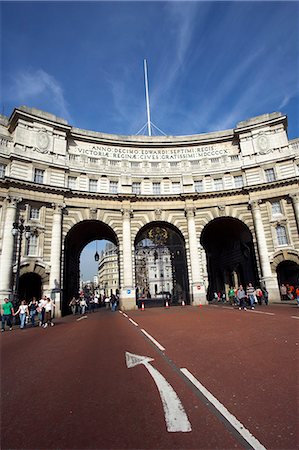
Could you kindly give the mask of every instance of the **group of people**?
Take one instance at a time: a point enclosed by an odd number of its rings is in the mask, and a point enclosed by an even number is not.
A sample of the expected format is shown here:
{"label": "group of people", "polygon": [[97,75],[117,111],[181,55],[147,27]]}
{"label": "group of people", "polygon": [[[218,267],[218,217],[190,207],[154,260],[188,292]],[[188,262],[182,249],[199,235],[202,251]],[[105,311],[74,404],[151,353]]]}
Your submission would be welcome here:
{"label": "group of people", "polygon": [[24,329],[28,323],[31,323],[32,327],[36,326],[37,322],[39,326],[46,328],[49,326],[55,326],[52,320],[54,314],[55,304],[49,297],[45,296],[38,301],[34,296],[28,305],[26,300],[22,300],[19,305],[17,310],[15,312],[12,302],[7,298],[4,299],[4,303],[2,305],[1,318],[2,328],[1,332],[5,331],[6,324],[11,332],[13,328],[13,318],[18,316],[20,324],[20,329]]}
{"label": "group of people", "polygon": [[103,307],[107,309],[111,309],[114,313],[117,309],[119,302],[119,296],[112,293],[110,297],[105,295],[99,295],[94,294],[90,296],[86,296],[82,293],[79,297],[73,297],[70,301],[69,306],[73,315],[79,314],[83,315],[89,312],[94,313],[98,308]]}
{"label": "group of people", "polygon": [[282,283],[280,286],[280,290],[281,298],[282,301],[292,300],[296,300],[297,302],[297,306],[299,306],[299,283],[296,287],[291,284],[286,284]]}
{"label": "group of people", "polygon": [[224,303],[228,301],[232,306],[238,307],[245,310],[249,307],[254,310],[256,304],[262,305],[263,301],[265,305],[268,305],[268,292],[265,287],[259,287],[255,288],[252,283],[248,283],[245,290],[242,284],[238,288],[232,287],[229,288],[228,294],[219,292],[214,292],[214,299],[220,302]]}

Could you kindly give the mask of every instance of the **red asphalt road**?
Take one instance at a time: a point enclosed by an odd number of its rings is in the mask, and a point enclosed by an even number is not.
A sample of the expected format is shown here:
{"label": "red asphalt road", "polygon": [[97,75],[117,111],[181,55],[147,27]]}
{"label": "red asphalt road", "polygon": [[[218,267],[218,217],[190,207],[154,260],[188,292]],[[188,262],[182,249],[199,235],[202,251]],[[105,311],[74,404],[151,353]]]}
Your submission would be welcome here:
{"label": "red asphalt road", "polygon": [[[262,307],[254,311],[240,311],[218,306],[174,308],[149,308],[144,311],[133,311],[127,314],[140,326],[134,326],[123,314],[102,310],[79,321],[72,317],[56,320],[56,326],[49,329],[32,329],[7,331],[1,335],[2,376],[1,389],[1,449],[221,449],[245,448],[244,442],[239,440],[196,393],[176,369],[186,368],[268,449],[295,449],[299,447],[297,428],[298,406],[298,328],[297,309],[290,305]],[[128,369],[125,362],[125,351],[154,358],[152,364],[169,382],[181,400],[192,427],[192,432],[167,432],[162,404],[156,385],[146,368],[141,365]],[[163,354],[140,332],[141,327],[166,348]],[[269,316],[258,312],[274,313]]]}

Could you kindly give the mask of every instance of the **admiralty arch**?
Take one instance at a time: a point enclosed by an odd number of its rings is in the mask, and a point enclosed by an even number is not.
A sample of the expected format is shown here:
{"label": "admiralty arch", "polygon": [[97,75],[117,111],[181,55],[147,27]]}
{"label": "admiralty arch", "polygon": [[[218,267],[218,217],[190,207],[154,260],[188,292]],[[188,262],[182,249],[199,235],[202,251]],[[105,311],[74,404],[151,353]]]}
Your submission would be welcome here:
{"label": "admiralty arch", "polygon": [[[279,284],[284,283],[299,284],[299,139],[287,140],[287,116],[277,112],[266,114],[237,123],[234,129],[188,136],[120,136],[75,128],[62,119],[42,111],[25,107],[15,108],[10,117],[0,116],[0,302],[6,297],[14,298],[15,292],[19,290],[19,297],[46,295],[54,299],[58,314],[66,314],[69,299],[79,291],[79,260],[82,249],[93,240],[106,239],[117,246],[119,278],[120,307],[124,310],[134,309],[143,281],[144,261],[148,261],[164,280],[174,299],[184,299],[189,305],[207,304],[215,290],[224,290],[233,285],[251,283],[267,287],[270,302],[280,301]],[[161,274],[157,262],[163,260],[165,274]]]}

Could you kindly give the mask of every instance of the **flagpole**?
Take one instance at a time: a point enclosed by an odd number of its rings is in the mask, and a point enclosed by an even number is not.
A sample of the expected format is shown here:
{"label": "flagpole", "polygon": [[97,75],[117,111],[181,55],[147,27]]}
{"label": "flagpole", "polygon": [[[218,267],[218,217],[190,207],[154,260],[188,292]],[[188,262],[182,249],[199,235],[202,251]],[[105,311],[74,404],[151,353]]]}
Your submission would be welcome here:
{"label": "flagpole", "polygon": [[146,99],[147,115],[147,119],[148,135],[151,136],[151,127],[150,110],[149,95],[148,84],[147,67],[147,63],[145,58],[144,61],[144,71],[145,83]]}

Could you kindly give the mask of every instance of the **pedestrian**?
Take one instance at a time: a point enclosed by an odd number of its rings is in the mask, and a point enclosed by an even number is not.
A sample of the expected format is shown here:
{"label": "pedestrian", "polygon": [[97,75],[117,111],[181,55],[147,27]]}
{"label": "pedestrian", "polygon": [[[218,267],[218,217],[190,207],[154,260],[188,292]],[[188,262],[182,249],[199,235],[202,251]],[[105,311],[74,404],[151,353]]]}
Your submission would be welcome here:
{"label": "pedestrian", "polygon": [[19,314],[20,322],[20,329],[24,329],[26,326],[26,317],[29,317],[29,313],[28,306],[25,300],[22,300],[20,305],[18,309],[13,315],[15,316]]}
{"label": "pedestrian", "polygon": [[230,288],[228,292],[229,303],[233,306],[234,306],[236,302],[235,289],[234,287],[230,287]]}
{"label": "pedestrian", "polygon": [[31,322],[33,328],[35,325],[35,317],[37,314],[38,303],[35,297],[33,297],[31,302],[30,302],[28,306]]}
{"label": "pedestrian", "polygon": [[73,296],[69,304],[70,307],[73,315],[75,315],[76,314],[77,304],[75,296],[74,298]]}
{"label": "pedestrian", "polygon": [[93,295],[90,299],[89,306],[90,304],[90,312],[93,313],[95,312],[95,304],[94,297]]}
{"label": "pedestrian", "polygon": [[53,308],[55,308],[55,303],[49,298],[47,298],[47,301],[45,305],[45,323],[43,324],[43,328],[45,328],[49,326],[54,326],[54,323],[52,322],[53,312]]}
{"label": "pedestrian", "polygon": [[39,326],[43,326],[45,321],[45,306],[47,302],[47,297],[45,296],[39,300],[38,305],[37,311],[38,313],[39,322]]}
{"label": "pedestrian", "polygon": [[10,331],[12,331],[12,318],[14,314],[14,310],[13,305],[9,300],[8,298],[4,298],[4,303],[0,306],[2,306],[2,311],[3,311],[1,319],[2,326],[2,330],[0,331],[4,332],[5,330],[5,323],[8,326]]}
{"label": "pedestrian", "polygon": [[262,300],[263,294],[261,288],[258,287],[255,291],[255,295],[257,299],[258,304],[260,305],[262,304]]}
{"label": "pedestrian", "polygon": [[296,288],[295,292],[297,304],[298,308],[299,306],[299,284]]}
{"label": "pedestrian", "polygon": [[249,301],[249,302],[251,309],[254,309],[255,299],[255,289],[252,284],[253,283],[248,283],[248,285],[246,289],[246,294]]}
{"label": "pedestrian", "polygon": [[85,312],[87,305],[86,301],[84,297],[81,297],[80,300],[79,305],[80,303],[80,312],[82,316],[83,314],[84,316]]}
{"label": "pedestrian", "polygon": [[97,310],[99,306],[99,298],[97,294],[95,294],[94,299],[94,304],[95,310]]}
{"label": "pedestrian", "polygon": [[280,288],[281,300],[283,301],[287,300],[287,286],[286,288],[285,284],[281,284]]}
{"label": "pedestrian", "polygon": [[112,312],[115,312],[116,311],[117,303],[117,299],[116,297],[112,292],[110,300],[111,304],[111,308]]}
{"label": "pedestrian", "polygon": [[245,303],[246,298],[246,294],[244,290],[242,285],[240,285],[237,291],[237,297],[239,304],[239,310],[244,309],[242,310],[247,310]]}
{"label": "pedestrian", "polygon": [[263,299],[265,303],[266,307],[268,304],[268,299],[269,295],[267,290],[266,287],[262,287],[261,289],[262,291]]}

